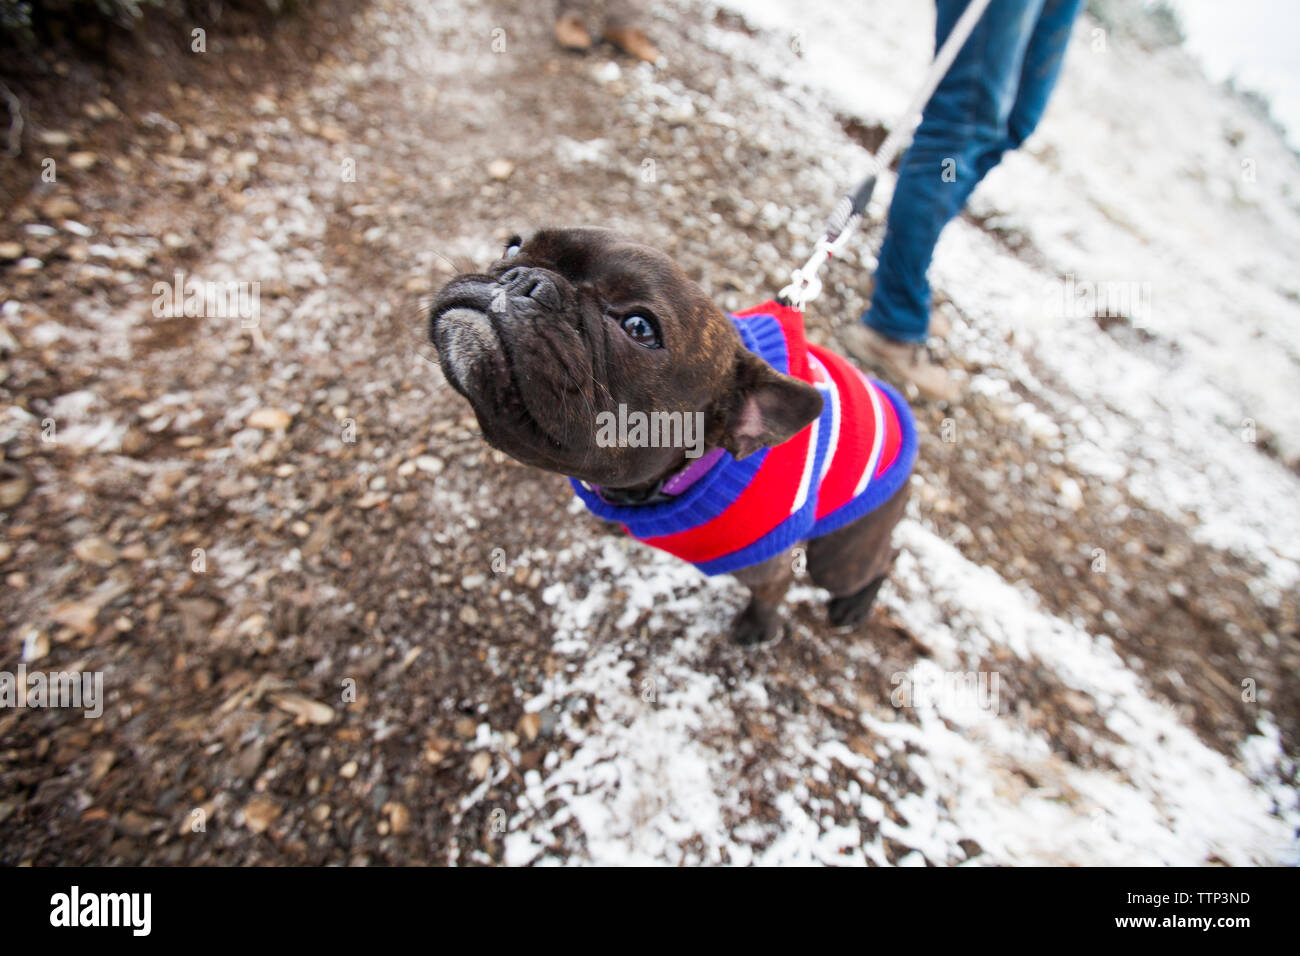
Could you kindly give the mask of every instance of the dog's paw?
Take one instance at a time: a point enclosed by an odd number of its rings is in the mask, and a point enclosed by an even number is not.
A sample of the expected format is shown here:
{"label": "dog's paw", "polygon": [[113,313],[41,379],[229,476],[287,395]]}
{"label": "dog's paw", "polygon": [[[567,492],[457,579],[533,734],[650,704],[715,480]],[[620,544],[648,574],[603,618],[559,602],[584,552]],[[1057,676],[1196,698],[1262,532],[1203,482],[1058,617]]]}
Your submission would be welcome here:
{"label": "dog's paw", "polygon": [[754,648],[779,642],[784,632],[784,626],[779,615],[773,610],[762,608],[751,603],[736,619],[732,626],[731,636],[734,643],[744,648]]}
{"label": "dog's paw", "polygon": [[831,625],[838,628],[852,628],[868,618],[875,598],[885,578],[879,577],[851,595],[833,598],[828,605],[828,617]]}

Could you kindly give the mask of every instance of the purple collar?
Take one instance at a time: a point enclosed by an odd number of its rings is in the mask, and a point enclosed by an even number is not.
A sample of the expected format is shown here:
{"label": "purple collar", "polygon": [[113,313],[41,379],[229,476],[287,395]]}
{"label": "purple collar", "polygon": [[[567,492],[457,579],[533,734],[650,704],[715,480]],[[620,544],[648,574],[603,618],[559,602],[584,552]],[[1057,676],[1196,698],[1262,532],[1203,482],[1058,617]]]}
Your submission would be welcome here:
{"label": "purple collar", "polygon": [[668,498],[682,495],[701,479],[725,455],[725,449],[717,447],[692,461],[677,472],[646,491],[630,495],[625,492],[617,492],[617,500],[611,500],[606,489],[600,486],[588,484],[588,487],[608,503],[617,505],[658,503]]}

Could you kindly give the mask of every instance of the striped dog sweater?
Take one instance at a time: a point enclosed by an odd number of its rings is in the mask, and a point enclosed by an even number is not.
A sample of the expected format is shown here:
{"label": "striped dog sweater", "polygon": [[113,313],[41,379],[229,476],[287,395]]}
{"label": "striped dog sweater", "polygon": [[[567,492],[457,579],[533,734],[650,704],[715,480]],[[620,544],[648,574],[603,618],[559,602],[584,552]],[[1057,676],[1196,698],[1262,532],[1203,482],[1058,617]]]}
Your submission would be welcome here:
{"label": "striped dog sweater", "polygon": [[[747,348],[780,371],[811,384],[821,391],[824,406],[818,418],[781,445],[762,449],[739,461],[721,449],[697,461],[707,467],[679,494],[664,502],[629,506],[607,502],[597,489],[572,479],[576,494],[594,515],[622,524],[633,537],[692,563],[709,575],[727,573],[765,561],[799,542],[830,533],[882,505],[907,482],[917,454],[916,428],[909,406],[892,387],[868,377],[836,353],[806,341],[802,313],[771,301],[731,316]],[[673,479],[663,489],[673,492]]]}

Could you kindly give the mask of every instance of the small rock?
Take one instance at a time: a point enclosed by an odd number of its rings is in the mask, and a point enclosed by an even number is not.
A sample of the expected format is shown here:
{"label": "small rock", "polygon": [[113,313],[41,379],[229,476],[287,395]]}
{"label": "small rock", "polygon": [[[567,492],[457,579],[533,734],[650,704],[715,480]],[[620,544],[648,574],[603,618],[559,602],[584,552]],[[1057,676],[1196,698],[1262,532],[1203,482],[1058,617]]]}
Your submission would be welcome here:
{"label": "small rock", "polygon": [[79,170],[86,170],[91,168],[97,163],[98,158],[95,153],[86,151],[70,153],[67,162],[73,168]]}
{"label": "small rock", "polygon": [[77,542],[73,547],[73,552],[78,559],[102,567],[110,567],[118,561],[118,552],[110,543],[100,536],[92,536]]}
{"label": "small rock", "polygon": [[294,714],[298,724],[309,724],[325,725],[333,722],[335,718],[335,710],[330,706],[301,695],[293,694],[274,695],[271,699],[272,703],[289,713]]}
{"label": "small rock", "polygon": [[469,717],[462,717],[457,719],[454,725],[455,732],[464,739],[471,739],[475,737],[477,733],[477,721]]}
{"label": "small rock", "polygon": [[245,825],[252,831],[259,834],[265,832],[280,814],[282,810],[276,802],[265,796],[255,796],[244,806],[243,813]]}
{"label": "small rock", "polygon": [[480,616],[477,610],[471,605],[466,604],[461,607],[458,613],[458,617],[461,622],[469,626],[473,626],[479,623]]}
{"label": "small rock", "polygon": [[354,760],[346,762],[340,769],[338,774],[345,779],[351,779],[355,777],[359,769],[358,763]]}
{"label": "small rock", "polygon": [[90,780],[91,785],[98,784],[107,774],[116,761],[116,754],[110,750],[99,750],[93,759]]}
{"label": "small rock", "polygon": [[408,831],[411,823],[411,814],[408,808],[401,803],[390,802],[383,805],[382,812],[387,815],[391,832],[395,834],[401,834]]}
{"label": "small rock", "polygon": [[429,455],[420,455],[415,460],[415,467],[426,474],[436,475],[442,472],[445,467],[445,462],[441,459],[437,457]]}
{"label": "small rock", "polygon": [[89,636],[94,633],[96,619],[101,606],[93,601],[82,601],[80,602],[64,602],[53,608],[51,612],[51,617],[55,622],[71,628],[83,636]]}
{"label": "small rock", "polygon": [[424,753],[424,757],[427,763],[431,765],[436,765],[442,762],[451,746],[450,742],[440,738],[436,738],[426,743]]}
{"label": "small rock", "polygon": [[470,771],[473,777],[479,780],[483,780],[487,777],[492,765],[492,758],[490,753],[486,751],[478,751],[470,761]]}
{"label": "small rock", "polygon": [[499,181],[504,181],[510,178],[514,170],[515,166],[511,161],[502,158],[491,161],[488,165],[487,172],[492,179]]}
{"label": "small rock", "polygon": [[292,420],[292,415],[281,409],[269,407],[263,407],[252,412],[246,421],[248,427],[266,430],[286,430]]}
{"label": "small rock", "polygon": [[25,247],[20,242],[5,242],[0,244],[0,260],[10,261],[20,259],[25,255]]}
{"label": "small rock", "polygon": [[41,205],[41,211],[44,218],[51,221],[74,219],[80,212],[78,204],[68,196],[52,196],[44,201]]}
{"label": "small rock", "polygon": [[530,713],[526,713],[519,719],[518,726],[519,731],[526,739],[530,743],[536,740],[541,730],[541,716],[537,713],[534,712]]}

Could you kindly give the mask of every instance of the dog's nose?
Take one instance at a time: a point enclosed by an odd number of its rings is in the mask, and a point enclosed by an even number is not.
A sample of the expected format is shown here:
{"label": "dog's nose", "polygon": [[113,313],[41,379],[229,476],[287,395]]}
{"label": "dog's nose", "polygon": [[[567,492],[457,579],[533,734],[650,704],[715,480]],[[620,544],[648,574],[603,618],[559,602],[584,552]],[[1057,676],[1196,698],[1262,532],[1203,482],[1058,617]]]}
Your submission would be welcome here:
{"label": "dog's nose", "polygon": [[543,270],[524,267],[520,266],[509,270],[501,276],[497,283],[511,297],[529,298],[545,308],[556,309],[560,307],[560,296],[558,288],[553,278]]}

